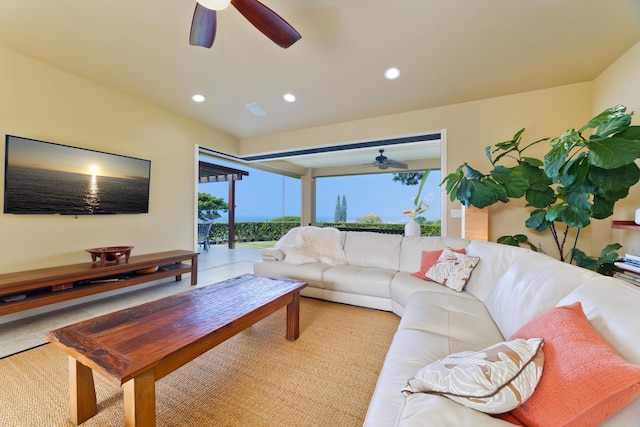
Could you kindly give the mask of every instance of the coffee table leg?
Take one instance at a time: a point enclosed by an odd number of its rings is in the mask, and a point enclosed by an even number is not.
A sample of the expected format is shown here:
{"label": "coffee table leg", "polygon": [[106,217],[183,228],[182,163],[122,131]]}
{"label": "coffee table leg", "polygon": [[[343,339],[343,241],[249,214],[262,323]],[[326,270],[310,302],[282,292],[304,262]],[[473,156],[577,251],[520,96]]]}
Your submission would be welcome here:
{"label": "coffee table leg", "polygon": [[69,355],[69,375],[70,397],[70,419],[75,425],[79,425],[97,413],[97,403],[92,371],[90,368],[82,364]]}
{"label": "coffee table leg", "polygon": [[299,325],[300,303],[300,293],[296,292],[293,296],[293,301],[287,305],[287,327],[286,338],[291,341],[296,340],[299,336]]}
{"label": "coffee table leg", "polygon": [[147,427],[156,425],[155,402],[155,374],[153,369],[142,373],[123,384],[124,392],[125,427]]}

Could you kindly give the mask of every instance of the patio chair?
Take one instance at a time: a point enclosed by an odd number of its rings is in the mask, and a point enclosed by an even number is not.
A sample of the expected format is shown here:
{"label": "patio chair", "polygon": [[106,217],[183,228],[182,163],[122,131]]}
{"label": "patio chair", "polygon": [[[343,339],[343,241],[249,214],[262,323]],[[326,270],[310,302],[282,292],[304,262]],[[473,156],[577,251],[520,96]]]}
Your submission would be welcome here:
{"label": "patio chair", "polygon": [[198,224],[198,245],[202,244],[205,252],[208,252],[210,243],[210,231],[212,226],[212,222],[202,222]]}

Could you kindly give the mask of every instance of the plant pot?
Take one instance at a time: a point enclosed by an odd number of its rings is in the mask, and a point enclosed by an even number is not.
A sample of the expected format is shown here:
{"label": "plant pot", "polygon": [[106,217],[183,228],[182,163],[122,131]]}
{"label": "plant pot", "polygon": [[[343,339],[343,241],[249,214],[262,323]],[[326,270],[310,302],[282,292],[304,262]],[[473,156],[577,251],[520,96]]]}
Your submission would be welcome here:
{"label": "plant pot", "polygon": [[420,224],[417,223],[414,219],[410,219],[410,220],[405,226],[405,236],[408,237],[417,237],[421,235],[421,229]]}

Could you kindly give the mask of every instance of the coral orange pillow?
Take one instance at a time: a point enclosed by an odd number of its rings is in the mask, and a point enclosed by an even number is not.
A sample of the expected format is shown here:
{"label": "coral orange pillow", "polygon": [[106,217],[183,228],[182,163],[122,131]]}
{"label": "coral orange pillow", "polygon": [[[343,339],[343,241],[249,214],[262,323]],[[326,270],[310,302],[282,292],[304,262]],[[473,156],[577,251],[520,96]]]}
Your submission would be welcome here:
{"label": "coral orange pillow", "polygon": [[[444,250],[436,250],[434,251],[422,251],[421,264],[419,272],[412,273],[411,275],[425,280],[430,281],[426,276],[426,274],[438,260]],[[455,251],[462,254],[466,254],[465,248],[460,249]]]}
{"label": "coral orange pillow", "polygon": [[544,372],[533,395],[519,407],[509,413],[525,425],[532,427],[581,426],[598,426],[622,409],[640,394],[640,366],[632,364],[623,359],[598,333],[590,324],[583,311],[580,301],[571,305],[558,307],[541,314],[520,328],[510,339],[539,337],[544,339],[544,351],[545,355]]}

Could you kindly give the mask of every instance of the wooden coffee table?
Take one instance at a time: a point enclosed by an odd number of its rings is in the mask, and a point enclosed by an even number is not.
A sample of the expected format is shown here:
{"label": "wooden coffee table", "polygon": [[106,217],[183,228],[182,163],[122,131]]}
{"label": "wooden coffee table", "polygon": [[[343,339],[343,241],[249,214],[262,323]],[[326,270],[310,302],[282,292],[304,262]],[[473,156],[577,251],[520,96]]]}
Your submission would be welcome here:
{"label": "wooden coffee table", "polygon": [[47,339],[69,355],[70,420],[77,425],[97,414],[97,405],[92,370],[98,372],[116,384],[124,386],[125,426],[155,426],[155,382],[178,368],[281,308],[287,307],[286,338],[293,341],[299,337],[299,318],[300,292],[307,284],[303,282],[247,274],[219,283],[196,289],[58,329],[48,333]]}

